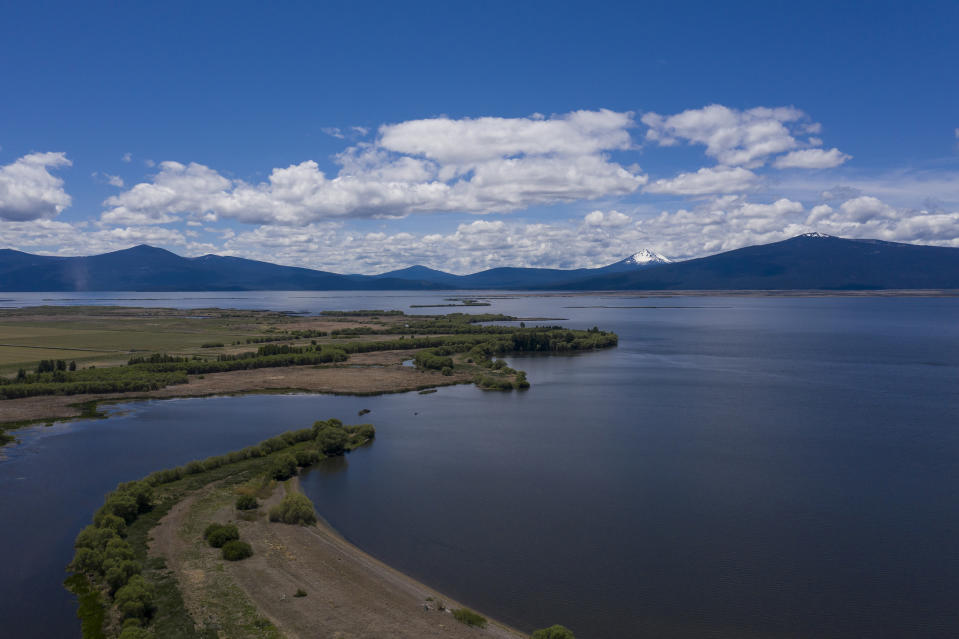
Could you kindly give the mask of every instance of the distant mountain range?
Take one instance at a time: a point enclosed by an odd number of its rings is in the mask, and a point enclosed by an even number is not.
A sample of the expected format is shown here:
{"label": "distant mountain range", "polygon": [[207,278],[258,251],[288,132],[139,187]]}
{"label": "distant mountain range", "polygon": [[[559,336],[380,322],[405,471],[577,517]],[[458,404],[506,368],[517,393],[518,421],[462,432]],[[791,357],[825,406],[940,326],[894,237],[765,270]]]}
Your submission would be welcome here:
{"label": "distant mountain range", "polygon": [[0,292],[48,291],[225,291],[248,290],[719,290],[870,290],[893,289],[959,289],[959,248],[934,247],[869,240],[851,240],[812,233],[771,244],[753,246],[696,259],[676,262],[646,249],[608,266],[590,269],[495,268],[467,275],[455,275],[418,265],[377,275],[346,275],[232,257],[209,255],[188,259],[163,249],[144,245],[105,254],[83,257],[40,256],[8,249],[0,250]]}

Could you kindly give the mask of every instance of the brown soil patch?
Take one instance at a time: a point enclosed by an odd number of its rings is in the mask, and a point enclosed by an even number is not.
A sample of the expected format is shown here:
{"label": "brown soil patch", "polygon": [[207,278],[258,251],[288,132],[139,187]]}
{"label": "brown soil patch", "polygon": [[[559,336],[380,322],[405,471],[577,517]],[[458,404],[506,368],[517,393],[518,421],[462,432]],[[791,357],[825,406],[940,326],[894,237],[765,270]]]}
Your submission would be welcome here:
{"label": "brown soil patch", "polygon": [[[444,602],[447,609],[461,607],[458,603],[383,564],[347,542],[326,525],[308,527],[269,523],[263,515],[255,521],[237,520],[242,539],[254,546],[254,556],[241,562],[225,562],[218,559],[218,551],[206,549],[205,569],[198,572],[195,543],[184,531],[195,531],[200,524],[188,520],[194,500],[204,492],[200,491],[175,506],[154,530],[151,554],[164,556],[169,566],[176,574],[191,614],[210,616],[211,612],[204,604],[205,581],[211,573],[225,574],[250,600],[258,613],[268,618],[289,638],[335,637],[340,639],[389,637],[430,638],[498,637],[515,639],[526,635],[491,621],[485,630],[467,627],[455,620],[449,612],[438,610],[437,602]],[[231,504],[210,514],[210,521],[228,521],[235,517]],[[260,508],[264,512],[285,492],[280,487]],[[293,597],[298,588],[307,591],[306,597]]]}

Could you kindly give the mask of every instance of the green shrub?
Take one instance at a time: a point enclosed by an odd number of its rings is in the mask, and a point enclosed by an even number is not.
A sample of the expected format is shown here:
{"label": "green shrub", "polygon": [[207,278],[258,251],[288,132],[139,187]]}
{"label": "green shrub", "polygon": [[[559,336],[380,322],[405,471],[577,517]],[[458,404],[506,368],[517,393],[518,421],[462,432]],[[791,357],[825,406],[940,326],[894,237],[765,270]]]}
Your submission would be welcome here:
{"label": "green shrub", "polygon": [[446,355],[440,355],[440,349],[430,349],[421,351],[414,356],[414,363],[417,368],[436,370],[441,370],[444,368],[448,368],[452,369],[453,363],[452,358]]}
{"label": "green shrub", "polygon": [[142,627],[134,626],[130,626],[124,628],[117,639],[151,639],[152,637],[151,633]]}
{"label": "green shrub", "polygon": [[316,523],[317,519],[312,503],[306,496],[301,493],[290,493],[285,496],[282,501],[271,509],[269,513],[269,518],[271,522],[279,522],[289,524],[295,524],[308,525]]}
{"label": "green shrub", "polygon": [[229,561],[238,561],[249,557],[253,555],[252,547],[248,543],[237,540],[231,540],[223,545],[222,550],[222,558]]}
{"label": "green shrub", "polygon": [[481,628],[485,628],[487,624],[487,620],[482,616],[475,612],[465,608],[460,608],[452,611],[454,618],[464,624]]}
{"label": "green shrub", "polygon": [[109,515],[114,515],[123,519],[128,524],[133,522],[140,511],[135,497],[124,493],[114,493],[109,496],[104,504],[97,512],[94,517],[94,523],[99,527],[103,518]]}
{"label": "green shrub", "polygon": [[358,442],[363,442],[375,439],[375,427],[371,424],[362,424],[351,427],[354,439]]}
{"label": "green shrub", "polygon": [[221,548],[228,542],[239,539],[239,532],[236,526],[232,524],[210,524],[204,532],[204,538],[212,548]]}
{"label": "green shrub", "polygon": [[294,597],[300,598],[305,597],[307,596],[307,592],[305,590],[301,589],[297,589],[296,593],[295,591]]}
{"label": "green shrub", "polygon": [[531,636],[531,639],[575,639],[574,634],[566,627],[557,624],[547,628],[534,631]]}
{"label": "green shrub", "polygon": [[316,438],[317,444],[324,455],[331,456],[338,456],[345,452],[348,441],[348,435],[341,427],[331,426],[326,426],[318,431]]}
{"label": "green shrub", "polygon": [[237,510],[252,510],[258,508],[259,504],[255,497],[248,495],[240,495],[236,501],[235,506]]}
{"label": "green shrub", "polygon": [[320,457],[318,450],[311,448],[297,450],[295,453],[295,459],[298,466],[303,467],[308,467],[319,461]]}
{"label": "green shrub", "polygon": [[293,454],[284,454],[277,457],[272,463],[270,470],[270,476],[274,479],[281,481],[287,480],[297,474],[297,461]]}

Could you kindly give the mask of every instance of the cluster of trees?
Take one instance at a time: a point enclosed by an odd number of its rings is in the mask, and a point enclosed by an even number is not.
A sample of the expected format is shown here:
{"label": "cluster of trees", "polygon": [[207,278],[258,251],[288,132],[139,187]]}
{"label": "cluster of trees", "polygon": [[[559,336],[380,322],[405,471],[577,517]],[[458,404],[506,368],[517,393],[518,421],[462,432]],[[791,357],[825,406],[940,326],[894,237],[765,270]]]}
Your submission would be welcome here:
{"label": "cluster of trees", "polygon": [[322,311],[321,315],[333,317],[368,316],[400,316],[404,315],[404,311],[394,310],[362,310],[342,311],[332,310]]}
{"label": "cluster of trees", "polygon": [[348,450],[352,450],[369,442],[375,438],[375,428],[370,423],[349,426],[345,426],[340,420],[334,418],[328,420],[315,422],[312,428],[315,440],[320,451],[326,456],[339,456]]}
{"label": "cluster of trees", "polygon": [[[383,332],[368,326],[360,326],[358,327],[354,327],[339,329],[335,329],[330,332],[330,335],[334,337],[352,336],[359,335],[367,335],[379,333]],[[387,328],[388,332],[393,332],[388,329]]]}
{"label": "cluster of trees", "polygon": [[33,375],[27,375],[21,378],[0,382],[0,399],[11,399],[43,395],[69,395],[95,393],[150,392],[170,385],[188,383],[186,372],[176,370],[160,373],[129,366],[116,367],[71,371],[58,371]]}
{"label": "cluster of trees", "polygon": [[[141,514],[151,510],[153,503],[153,488],[148,482],[141,481],[120,484],[117,489],[106,497],[104,504],[94,515],[93,523],[82,530],[75,540],[75,555],[68,569],[86,578],[90,584],[106,593],[111,600],[125,628],[135,629],[148,622],[155,609],[152,587],[142,576],[143,567],[127,539],[127,529]],[[133,633],[124,631],[127,636]]]}
{"label": "cluster of trees", "polygon": [[246,344],[251,344],[294,340],[301,339],[308,339],[321,337],[325,337],[329,334],[325,331],[313,329],[306,329],[302,330],[282,331],[284,332],[272,335],[252,337],[245,339]]}
{"label": "cluster of trees", "polygon": [[76,362],[72,360],[69,364],[64,360],[41,360],[38,364],[36,371],[37,374],[59,371],[67,371],[65,370],[75,371],[77,368]]}
{"label": "cluster of trees", "polygon": [[453,361],[446,351],[449,350],[442,346],[441,348],[424,350],[417,353],[414,358],[414,363],[416,367],[425,369],[440,370],[447,368],[452,369],[453,365]]}
{"label": "cluster of trees", "polygon": [[67,371],[58,370],[22,376],[14,380],[0,378],[0,400],[43,395],[68,395],[94,393],[148,392],[172,385],[188,383],[188,375],[266,368],[321,364],[345,361],[348,356],[342,349],[329,347],[294,347],[269,345],[263,353],[247,353],[235,355],[220,355],[217,360],[192,359],[161,354],[147,357],[130,358],[132,363],[123,366]]}
{"label": "cluster of trees", "polygon": [[192,358],[172,355],[161,353],[154,353],[148,356],[134,356],[128,359],[127,366],[132,366],[138,364],[148,364],[171,363],[187,362],[191,360],[201,360],[196,355]]}
{"label": "cluster of trees", "polygon": [[144,370],[159,372],[181,371],[186,374],[205,374],[229,371],[304,365],[312,365],[345,361],[348,356],[344,349],[324,346],[320,347],[309,346],[299,347],[272,344],[259,349],[268,349],[261,353],[242,353],[234,355],[221,355],[215,360],[193,360],[177,363],[143,364]]}

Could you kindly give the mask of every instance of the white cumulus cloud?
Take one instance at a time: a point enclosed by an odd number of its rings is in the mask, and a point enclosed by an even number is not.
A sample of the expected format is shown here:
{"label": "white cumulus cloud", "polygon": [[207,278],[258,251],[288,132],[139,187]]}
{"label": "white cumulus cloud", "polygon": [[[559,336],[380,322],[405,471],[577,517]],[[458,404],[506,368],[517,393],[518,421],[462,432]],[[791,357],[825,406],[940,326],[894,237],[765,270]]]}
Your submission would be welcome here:
{"label": "white cumulus cloud", "polygon": [[836,148],[828,150],[818,149],[806,149],[793,151],[776,159],[773,165],[777,168],[793,168],[814,169],[833,168],[840,165],[853,157],[843,153]]}
{"label": "white cumulus cloud", "polygon": [[163,162],[157,176],[105,201],[101,223],[153,224],[175,215],[207,215],[253,223],[303,225],[331,218],[354,217],[401,217],[414,213],[458,212],[475,213],[506,212],[534,206],[629,194],[647,182],[637,167],[626,168],[608,159],[606,152],[631,147],[632,114],[604,110],[575,112],[549,118],[485,118],[454,120],[442,117],[380,126],[378,140],[349,148],[336,158],[341,170],[331,178],[312,160],[273,170],[266,181],[257,184],[227,179],[210,167],[194,163]]}
{"label": "white cumulus cloud", "polygon": [[817,137],[802,141],[797,137],[820,133],[822,127],[810,121],[804,112],[793,107],[758,107],[746,110],[736,110],[722,105],[714,104],[700,109],[693,109],[667,116],[651,112],[642,116],[641,121],[649,127],[645,138],[662,146],[669,146],[684,142],[706,145],[706,154],[724,165],[754,168],[765,164],[771,156],[807,146],[817,146],[822,143]]}
{"label": "white cumulus cloud", "polygon": [[750,170],[740,167],[704,167],[693,173],[682,173],[671,179],[661,179],[649,184],[644,188],[645,192],[661,194],[698,195],[721,193],[734,193],[746,191],[755,187],[759,179],[757,175]]}
{"label": "white cumulus cloud", "polygon": [[589,226],[600,227],[621,227],[627,224],[631,221],[630,217],[618,211],[614,210],[605,213],[600,210],[595,210],[584,216],[584,223]]}
{"label": "white cumulus cloud", "polygon": [[0,219],[18,221],[55,217],[71,204],[71,197],[64,191],[62,178],[51,174],[50,169],[72,165],[70,161],[63,152],[30,153],[7,165],[0,166]]}

